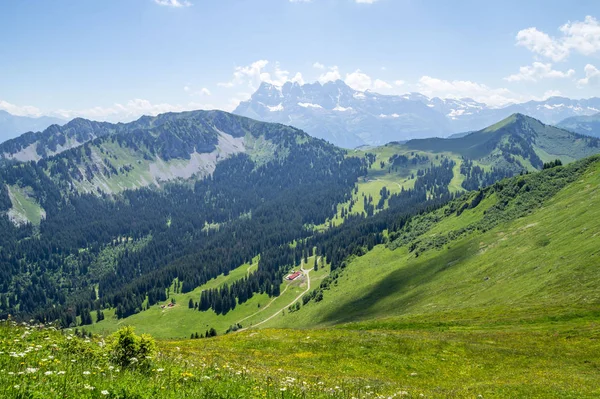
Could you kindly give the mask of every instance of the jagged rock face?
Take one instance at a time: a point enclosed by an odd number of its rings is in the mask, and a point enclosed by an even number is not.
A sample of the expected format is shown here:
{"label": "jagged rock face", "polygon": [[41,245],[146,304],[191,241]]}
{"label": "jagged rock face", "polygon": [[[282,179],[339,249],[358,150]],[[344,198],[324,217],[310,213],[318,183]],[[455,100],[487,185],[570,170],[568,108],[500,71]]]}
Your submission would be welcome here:
{"label": "jagged rock face", "polygon": [[288,82],[282,86],[263,83],[252,97],[238,106],[234,113],[264,121],[288,124],[301,128],[316,137],[322,138],[342,147],[351,148],[363,145],[380,145],[388,142],[430,137],[445,137],[455,133],[479,130],[515,113],[523,113],[552,124],[572,115],[589,115],[600,111],[600,99],[576,100],[559,97],[553,97],[541,102],[532,101],[500,108],[493,108],[469,98],[453,99],[430,98],[418,93],[410,93],[403,95],[383,95],[369,91],[361,92],[353,89],[339,80],[334,82],[303,84]]}

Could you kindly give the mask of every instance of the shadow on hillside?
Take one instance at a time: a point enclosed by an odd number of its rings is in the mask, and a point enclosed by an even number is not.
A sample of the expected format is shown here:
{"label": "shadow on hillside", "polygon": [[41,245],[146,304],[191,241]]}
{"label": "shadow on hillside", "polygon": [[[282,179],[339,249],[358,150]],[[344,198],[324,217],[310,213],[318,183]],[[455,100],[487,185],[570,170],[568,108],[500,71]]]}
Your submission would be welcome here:
{"label": "shadow on hillside", "polygon": [[[389,316],[398,316],[408,312],[414,306],[427,299],[427,289],[426,285],[434,281],[451,268],[459,267],[462,262],[478,253],[476,245],[472,240],[467,239],[456,245],[452,245],[449,250],[442,250],[433,258],[419,262],[407,267],[402,265],[403,261],[398,259],[398,269],[388,274],[371,290],[359,298],[343,303],[335,309],[322,317],[320,321],[327,324],[335,324],[353,322],[376,317]],[[397,297],[383,307],[375,308],[379,303],[390,297]]]}

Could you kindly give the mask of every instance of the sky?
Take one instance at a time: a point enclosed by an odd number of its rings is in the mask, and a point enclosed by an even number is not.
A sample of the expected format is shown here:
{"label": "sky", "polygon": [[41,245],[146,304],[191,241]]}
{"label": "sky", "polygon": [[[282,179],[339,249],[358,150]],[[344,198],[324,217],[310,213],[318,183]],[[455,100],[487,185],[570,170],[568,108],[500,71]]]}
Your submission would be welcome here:
{"label": "sky", "polygon": [[565,1],[547,0],[455,0],[31,0],[0,0],[0,108],[16,115],[33,116],[49,115],[67,119],[80,116],[97,120],[128,121],[145,114],[196,109],[233,110],[240,101],[247,100],[263,81],[281,85],[288,80],[303,83],[341,79],[355,89],[390,94],[420,92],[428,96],[461,98],[469,97],[495,107],[558,95],[574,98],[600,97],[600,3],[596,0]]}

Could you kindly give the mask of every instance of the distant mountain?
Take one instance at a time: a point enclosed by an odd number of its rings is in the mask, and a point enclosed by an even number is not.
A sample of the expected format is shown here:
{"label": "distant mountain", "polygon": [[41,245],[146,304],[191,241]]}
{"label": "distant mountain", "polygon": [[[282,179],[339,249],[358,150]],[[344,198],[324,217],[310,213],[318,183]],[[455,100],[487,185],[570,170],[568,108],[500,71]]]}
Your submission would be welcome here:
{"label": "distant mountain", "polygon": [[299,127],[314,136],[325,139],[339,146],[353,148],[363,145],[381,145],[388,142],[430,137],[444,137],[457,133],[480,130],[515,113],[526,114],[552,125],[570,116],[596,114],[600,109],[600,98],[577,100],[560,97],[552,97],[544,101],[534,101],[497,108],[493,108],[469,98],[453,99],[430,98],[418,93],[399,95],[383,95],[369,91],[363,92],[352,89],[342,81],[323,83],[301,84],[289,82],[280,87],[264,82],[248,101],[242,102],[233,113],[265,121],[283,123]]}
{"label": "distant mountain", "polygon": [[600,137],[600,113],[595,114],[587,116],[581,116],[571,117],[564,120],[560,122],[557,126],[577,133],[596,137]]}
{"label": "distant mountain", "polygon": [[13,115],[3,110],[0,110],[0,143],[15,137],[20,134],[31,131],[39,131],[44,129],[53,124],[62,124],[66,121],[56,118],[44,116],[36,118]]}
{"label": "distant mountain", "polygon": [[241,103],[233,113],[265,121],[283,123],[299,127],[314,136],[325,139],[339,146],[351,148],[366,144],[371,145],[378,145],[397,140],[445,135],[452,132],[449,121],[441,114],[420,100],[399,96],[388,96],[370,92],[361,92],[351,89],[342,80],[322,84],[318,83],[301,85],[288,82],[281,88],[264,82],[250,100]]}
{"label": "distant mountain", "polygon": [[435,138],[408,141],[404,145],[406,149],[440,153],[450,152],[492,167],[508,170],[519,171],[525,169],[542,169],[543,163],[558,159],[566,163],[592,155],[600,152],[600,139],[585,136],[552,126],[543,124],[540,120],[521,114],[514,114],[509,117],[487,128],[464,136],[445,139]]}
{"label": "distant mountain", "polygon": [[0,153],[8,164],[12,161],[36,161],[39,168],[65,193],[117,193],[127,189],[135,189],[177,179],[202,178],[213,173],[218,163],[237,154],[246,154],[258,165],[286,155],[285,145],[290,140],[306,141],[310,136],[292,127],[261,122],[219,111],[191,111],[179,113],[167,113],[153,117],[145,116],[133,122],[114,124],[77,118],[63,126],[54,125],[42,132],[28,133],[0,145]]}

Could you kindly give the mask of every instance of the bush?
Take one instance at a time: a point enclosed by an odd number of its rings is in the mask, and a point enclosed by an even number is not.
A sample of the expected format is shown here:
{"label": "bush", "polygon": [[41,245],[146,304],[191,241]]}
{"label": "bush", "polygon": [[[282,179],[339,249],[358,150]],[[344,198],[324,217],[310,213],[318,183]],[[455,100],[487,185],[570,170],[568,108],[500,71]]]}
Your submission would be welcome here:
{"label": "bush", "polygon": [[108,347],[112,361],[123,368],[131,367],[146,368],[150,366],[152,357],[157,353],[157,347],[155,341],[151,336],[144,334],[140,336],[136,335],[133,327],[128,326],[122,328],[110,336]]}

